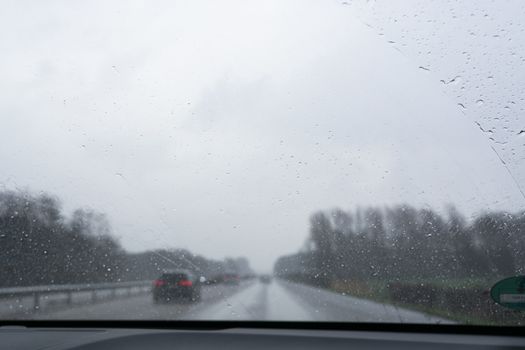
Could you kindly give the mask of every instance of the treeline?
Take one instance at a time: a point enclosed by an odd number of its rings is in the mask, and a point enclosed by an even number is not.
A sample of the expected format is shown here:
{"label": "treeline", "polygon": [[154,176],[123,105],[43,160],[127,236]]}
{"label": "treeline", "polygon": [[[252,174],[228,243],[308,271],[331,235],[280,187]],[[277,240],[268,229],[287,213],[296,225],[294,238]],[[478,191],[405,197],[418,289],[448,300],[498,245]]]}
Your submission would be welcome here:
{"label": "treeline", "polygon": [[146,280],[158,277],[161,272],[165,270],[175,269],[183,269],[190,270],[200,275],[205,277],[208,281],[212,281],[227,273],[232,273],[244,278],[253,275],[253,273],[246,258],[227,258],[221,261],[209,259],[198,255],[194,255],[187,250],[179,249],[173,249],[171,250],[158,250],[127,254],[125,264],[126,268],[122,276],[123,280]]}
{"label": "treeline", "polygon": [[338,209],[327,212],[317,212],[310,217],[310,232],[302,252],[279,258],[275,265],[276,274],[290,279],[322,286],[327,286],[335,280],[366,280],[375,278],[390,281],[444,280],[474,278],[493,278],[510,276],[525,273],[525,213],[513,214],[502,212],[490,212],[482,214],[468,221],[453,207],[449,207],[445,215],[441,215],[430,209],[417,209],[405,204],[396,207],[359,209],[349,212]]}
{"label": "treeline", "polygon": [[206,277],[226,271],[241,274],[247,274],[251,271],[247,260],[243,258],[215,261],[193,254],[186,250],[168,249],[135,253],[126,252],[112,235],[109,221],[105,215],[92,210],[78,209],[69,217],[63,214],[59,200],[47,194],[35,195],[25,192],[3,191],[0,196],[0,287],[57,284],[110,282],[155,279],[163,270],[183,268],[189,269]]}

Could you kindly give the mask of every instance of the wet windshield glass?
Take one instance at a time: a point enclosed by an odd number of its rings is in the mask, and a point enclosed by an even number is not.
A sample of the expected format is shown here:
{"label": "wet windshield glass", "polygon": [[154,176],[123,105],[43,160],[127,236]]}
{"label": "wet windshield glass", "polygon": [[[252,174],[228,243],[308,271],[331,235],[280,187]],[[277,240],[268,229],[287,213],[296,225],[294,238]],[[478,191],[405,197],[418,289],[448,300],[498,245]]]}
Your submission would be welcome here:
{"label": "wet windshield glass", "polygon": [[[525,322],[525,50],[525,1],[334,1],[329,0],[203,1],[11,2],[0,13],[0,115],[0,319],[280,320],[521,325]],[[167,284],[166,274],[188,270],[188,277]]]}

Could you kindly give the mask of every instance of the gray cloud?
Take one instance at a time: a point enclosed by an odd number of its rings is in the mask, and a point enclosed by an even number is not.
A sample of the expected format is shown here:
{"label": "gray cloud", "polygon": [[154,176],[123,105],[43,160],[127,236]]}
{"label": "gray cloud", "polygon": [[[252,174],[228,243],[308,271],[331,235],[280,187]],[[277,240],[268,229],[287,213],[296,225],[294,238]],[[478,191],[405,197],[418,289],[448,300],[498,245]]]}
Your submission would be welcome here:
{"label": "gray cloud", "polygon": [[[314,210],[334,207],[351,208],[357,205],[383,205],[403,202],[440,208],[450,202],[469,213],[490,209],[523,210],[524,201],[485,137],[446,94],[436,76],[422,69],[336,2],[209,2],[140,4],[74,3],[16,3],[0,16],[0,30],[8,35],[0,40],[4,53],[0,58],[0,110],[3,126],[0,130],[0,181],[5,187],[49,191],[62,198],[67,209],[86,205],[107,213],[124,246],[134,250],[170,246],[183,247],[211,256],[246,255],[257,269],[269,269],[277,255],[296,250],[307,234],[308,215]],[[523,173],[523,162],[512,165]]]}

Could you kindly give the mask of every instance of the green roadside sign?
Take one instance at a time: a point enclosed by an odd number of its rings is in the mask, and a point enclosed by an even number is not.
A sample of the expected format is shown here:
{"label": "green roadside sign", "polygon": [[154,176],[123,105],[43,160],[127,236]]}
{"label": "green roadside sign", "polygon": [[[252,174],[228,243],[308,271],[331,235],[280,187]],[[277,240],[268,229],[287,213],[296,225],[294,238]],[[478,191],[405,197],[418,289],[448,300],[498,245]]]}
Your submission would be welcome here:
{"label": "green roadside sign", "polygon": [[490,294],[492,299],[497,303],[505,307],[510,308],[516,310],[525,310],[525,276],[517,276],[504,279],[496,283],[491,289]]}

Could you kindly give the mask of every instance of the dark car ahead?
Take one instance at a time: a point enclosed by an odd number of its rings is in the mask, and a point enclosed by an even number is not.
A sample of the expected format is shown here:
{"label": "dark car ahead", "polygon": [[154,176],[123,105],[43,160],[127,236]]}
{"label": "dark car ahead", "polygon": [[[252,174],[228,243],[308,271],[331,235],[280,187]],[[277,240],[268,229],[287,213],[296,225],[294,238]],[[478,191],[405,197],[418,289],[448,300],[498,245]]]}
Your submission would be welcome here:
{"label": "dark car ahead", "polygon": [[240,277],[238,274],[232,273],[227,273],[223,275],[223,282],[224,284],[233,285],[239,285],[240,283]]}
{"label": "dark car ahead", "polygon": [[259,276],[259,279],[261,283],[268,284],[272,282],[272,276],[267,274],[264,274]]}
{"label": "dark car ahead", "polygon": [[153,282],[153,300],[155,303],[181,300],[192,301],[196,301],[200,300],[201,292],[201,287],[199,279],[196,275],[189,271],[175,271],[171,272],[166,272]]}

